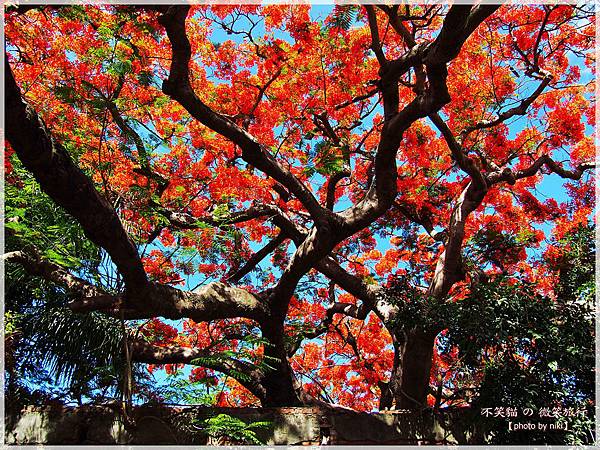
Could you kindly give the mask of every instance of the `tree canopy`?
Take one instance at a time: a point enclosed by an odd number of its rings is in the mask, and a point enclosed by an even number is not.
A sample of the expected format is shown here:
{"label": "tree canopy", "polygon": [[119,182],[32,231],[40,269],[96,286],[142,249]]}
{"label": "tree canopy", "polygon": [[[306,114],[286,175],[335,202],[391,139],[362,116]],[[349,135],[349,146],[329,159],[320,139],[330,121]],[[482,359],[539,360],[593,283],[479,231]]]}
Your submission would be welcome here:
{"label": "tree canopy", "polygon": [[[79,399],[110,394],[140,401],[172,399],[221,405],[287,406],[308,403],[340,405],[359,410],[513,406],[593,406],[594,188],[594,7],[567,5],[482,5],[350,5],[321,8],[308,5],[82,6],[20,6],[6,9],[6,253],[9,378],[43,369],[67,379]],[[167,394],[153,386],[152,377],[164,372],[177,382]],[[513,379],[522,380],[517,390],[506,388]]]}

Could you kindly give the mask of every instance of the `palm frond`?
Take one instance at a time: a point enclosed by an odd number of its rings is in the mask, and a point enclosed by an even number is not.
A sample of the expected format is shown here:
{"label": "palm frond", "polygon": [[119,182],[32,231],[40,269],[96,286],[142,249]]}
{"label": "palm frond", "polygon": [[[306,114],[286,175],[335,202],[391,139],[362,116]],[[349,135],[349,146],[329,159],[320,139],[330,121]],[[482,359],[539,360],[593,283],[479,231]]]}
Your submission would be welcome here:
{"label": "palm frond", "polygon": [[44,308],[35,313],[29,315],[28,320],[22,320],[22,335],[28,338],[32,352],[31,356],[48,369],[54,376],[63,381],[69,382],[75,372],[83,373],[91,367],[110,366],[122,356],[122,330],[118,320],[99,313],[77,314],[67,309],[61,308]]}

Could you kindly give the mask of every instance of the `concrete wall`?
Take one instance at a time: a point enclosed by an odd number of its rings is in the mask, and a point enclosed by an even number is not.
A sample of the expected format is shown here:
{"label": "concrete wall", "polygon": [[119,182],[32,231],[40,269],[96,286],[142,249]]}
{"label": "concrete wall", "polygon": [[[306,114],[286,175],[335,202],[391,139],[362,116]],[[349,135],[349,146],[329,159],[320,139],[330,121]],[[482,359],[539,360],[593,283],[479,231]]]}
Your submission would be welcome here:
{"label": "concrete wall", "polygon": [[148,445],[173,444],[195,444],[238,443],[208,438],[194,428],[193,418],[206,418],[222,413],[237,417],[248,423],[258,421],[272,421],[271,429],[259,433],[263,442],[273,445],[346,444],[439,444],[468,443],[473,436],[462,427],[456,418],[462,416],[461,411],[434,417],[430,414],[420,414],[398,411],[369,414],[340,409],[324,409],[316,407],[282,408],[252,408],[150,407],[138,407],[133,411],[134,425],[126,427],[120,419],[118,413],[109,407],[82,407],[78,408],[58,407],[29,407],[16,414],[6,418],[5,440],[7,444],[144,444]]}

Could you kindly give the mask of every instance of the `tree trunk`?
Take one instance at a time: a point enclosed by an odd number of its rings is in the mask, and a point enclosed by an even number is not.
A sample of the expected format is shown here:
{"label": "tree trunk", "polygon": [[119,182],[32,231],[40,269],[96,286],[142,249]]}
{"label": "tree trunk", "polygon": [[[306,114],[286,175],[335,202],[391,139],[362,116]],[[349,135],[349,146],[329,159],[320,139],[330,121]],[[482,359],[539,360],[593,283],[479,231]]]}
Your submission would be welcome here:
{"label": "tree trunk", "polygon": [[263,383],[266,393],[265,399],[263,403],[263,407],[295,406],[299,406],[301,403],[296,392],[292,369],[289,364],[285,346],[282,321],[280,325],[263,327],[263,337],[268,340],[269,344],[265,346],[265,362],[274,369],[265,369],[265,375]]}
{"label": "tree trunk", "polygon": [[387,392],[382,392],[382,400],[379,405],[381,409],[390,408],[393,399],[396,409],[416,409],[426,406],[433,355],[433,347],[436,333],[428,332],[413,328],[408,330],[398,330],[393,332],[394,348],[395,348],[394,363],[390,380],[387,386]]}

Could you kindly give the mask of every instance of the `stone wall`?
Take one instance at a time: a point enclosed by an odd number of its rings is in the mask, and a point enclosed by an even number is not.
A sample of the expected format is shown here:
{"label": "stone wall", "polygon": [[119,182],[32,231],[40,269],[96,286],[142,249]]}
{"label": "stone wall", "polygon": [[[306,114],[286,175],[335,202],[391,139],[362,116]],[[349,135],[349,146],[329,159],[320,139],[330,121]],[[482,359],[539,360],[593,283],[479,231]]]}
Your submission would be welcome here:
{"label": "stone wall", "polygon": [[14,415],[6,418],[5,440],[7,444],[88,444],[92,445],[121,444],[136,444],[155,445],[175,444],[240,443],[215,440],[198,431],[194,426],[198,419],[206,418],[220,414],[227,414],[249,423],[259,421],[269,421],[272,427],[259,433],[261,440],[270,445],[352,444],[444,444],[469,443],[473,437],[473,432],[460,425],[459,416],[464,420],[464,411],[456,411],[435,417],[430,413],[419,414],[406,411],[394,411],[368,414],[342,409],[326,409],[315,407],[281,408],[230,408],[174,407],[138,407],[133,410],[134,425],[125,427],[118,413],[109,407],[29,407]]}

